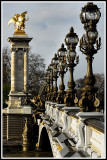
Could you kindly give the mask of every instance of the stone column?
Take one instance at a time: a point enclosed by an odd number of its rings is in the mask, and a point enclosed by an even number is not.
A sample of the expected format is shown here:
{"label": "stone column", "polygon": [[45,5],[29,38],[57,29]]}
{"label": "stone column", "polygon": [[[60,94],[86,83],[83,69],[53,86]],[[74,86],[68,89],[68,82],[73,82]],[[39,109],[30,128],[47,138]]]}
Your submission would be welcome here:
{"label": "stone column", "polygon": [[16,62],[15,64],[15,51],[12,51],[11,58],[11,92],[14,92],[15,90],[15,85],[16,87],[15,83],[16,77],[15,74],[16,76],[15,69],[16,67],[15,66]]}
{"label": "stone column", "polygon": [[[26,97],[26,96],[25,92],[27,91],[28,93],[29,98],[31,95],[28,91],[27,89],[28,85],[28,56],[29,46],[29,42],[33,39],[29,37],[24,35],[22,36],[20,35],[16,36],[14,35],[13,37],[9,37],[8,40],[10,42],[11,46],[11,78],[11,90],[9,96],[9,107],[12,108],[18,107],[18,106],[20,99],[25,99]],[[10,109],[9,112],[10,114]]]}
{"label": "stone column", "polygon": [[25,50],[24,55],[24,91],[27,92],[28,78],[28,54],[27,50]]}

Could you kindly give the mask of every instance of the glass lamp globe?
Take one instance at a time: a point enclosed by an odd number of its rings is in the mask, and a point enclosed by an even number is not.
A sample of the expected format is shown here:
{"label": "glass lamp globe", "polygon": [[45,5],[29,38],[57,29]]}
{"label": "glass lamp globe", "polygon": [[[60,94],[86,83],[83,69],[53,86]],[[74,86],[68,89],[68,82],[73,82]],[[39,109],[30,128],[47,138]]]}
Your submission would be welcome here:
{"label": "glass lamp globe", "polygon": [[95,21],[95,23],[99,23],[98,22],[101,16],[101,12],[100,12],[98,7],[96,6],[98,5],[96,5],[91,2],[89,2],[88,4],[87,2],[87,6],[86,4],[82,9],[80,16],[80,19],[82,23],[89,23],[90,20]]}
{"label": "glass lamp globe", "polygon": [[53,66],[49,65],[49,69],[52,70],[53,68]]}
{"label": "glass lamp globe", "polygon": [[59,61],[56,53],[53,58],[53,65],[58,65]]}
{"label": "glass lamp globe", "polygon": [[74,60],[76,56],[76,53],[72,51],[68,51],[67,55],[67,59],[71,58],[69,59]]}
{"label": "glass lamp globe", "polygon": [[57,54],[60,60],[64,58],[66,55],[66,51],[67,51],[65,47],[64,49],[64,44],[62,42],[61,47],[60,49],[59,47]]}
{"label": "glass lamp globe", "polygon": [[78,38],[76,37],[67,37],[66,40],[67,43],[72,44],[77,44],[78,42]]}
{"label": "glass lamp globe", "polygon": [[57,65],[59,62],[59,60],[53,60],[53,63]]}
{"label": "glass lamp globe", "polygon": [[59,51],[58,54],[59,57],[64,57],[66,53],[65,51]]}
{"label": "glass lamp globe", "polygon": [[93,41],[97,39],[96,38],[98,37],[98,32],[97,31],[93,32],[94,31],[89,31],[88,34],[89,39]]}
{"label": "glass lamp globe", "polygon": [[74,33],[74,30],[72,26],[70,29],[70,32],[66,35],[65,40],[66,45],[69,46],[72,44],[74,45],[78,45],[77,44],[79,40],[78,37],[76,33]]}

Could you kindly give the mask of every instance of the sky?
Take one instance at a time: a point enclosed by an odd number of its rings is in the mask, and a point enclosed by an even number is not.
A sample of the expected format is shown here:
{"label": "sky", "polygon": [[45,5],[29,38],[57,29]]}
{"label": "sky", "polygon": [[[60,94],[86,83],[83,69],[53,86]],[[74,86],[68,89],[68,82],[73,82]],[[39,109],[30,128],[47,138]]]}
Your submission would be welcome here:
{"label": "sky", "polygon": [[[14,15],[14,14],[18,13],[20,14],[25,11],[28,11],[29,20],[25,23],[26,27],[25,26],[25,31],[28,35],[28,36],[33,38],[29,45],[30,45],[32,54],[33,53],[42,55],[40,56],[45,59],[46,69],[51,62],[51,60],[55,54],[61,46],[63,42],[66,48],[66,46],[64,42],[65,37],[68,32],[69,34],[69,30],[72,26],[74,28],[74,32],[78,34],[79,40],[85,32],[85,31],[79,17],[81,12],[81,8],[90,1],[36,1],[2,1],[2,12],[1,16],[2,24],[2,48],[5,47],[9,47],[10,49],[10,43],[7,41],[8,37],[9,37],[13,36],[14,30],[14,26],[11,22],[10,26],[8,26],[8,22]],[[94,55],[93,66],[93,73],[105,73],[105,39],[105,35],[106,25],[105,21],[106,17],[105,16],[106,14],[105,1],[91,1],[99,7],[101,12],[101,17],[98,24],[97,23],[97,28],[99,35],[100,38],[101,36],[101,44],[102,42],[101,49]],[[84,78],[86,74],[87,68],[87,64],[86,57],[79,49],[79,42],[76,48],[76,50],[77,55],[79,55],[79,64],[75,67],[74,72],[74,80],[76,80],[80,78]],[[69,79],[69,70],[65,75],[65,86],[67,86],[67,83]],[[60,77],[58,80],[58,85],[60,81]]]}

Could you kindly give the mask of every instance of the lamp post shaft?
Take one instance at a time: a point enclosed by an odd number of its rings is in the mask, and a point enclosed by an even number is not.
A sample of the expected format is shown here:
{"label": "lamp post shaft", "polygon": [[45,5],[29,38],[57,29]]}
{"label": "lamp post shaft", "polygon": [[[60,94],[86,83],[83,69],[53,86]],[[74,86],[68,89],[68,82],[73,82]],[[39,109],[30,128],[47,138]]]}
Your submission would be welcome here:
{"label": "lamp post shaft", "polygon": [[65,74],[61,73],[61,81],[60,86],[63,86],[64,84],[64,75]]}
{"label": "lamp post shaft", "polygon": [[[74,81],[73,74],[73,67],[70,67],[69,69],[70,73],[70,77],[69,84],[71,83],[71,85]],[[69,86],[68,85],[68,87],[69,87]]]}
{"label": "lamp post shaft", "polygon": [[[99,38],[99,44],[97,38],[98,37],[98,33],[96,28],[96,24],[97,24],[100,18],[101,14],[98,7],[92,3],[87,3],[82,9],[80,16],[81,21],[84,25],[84,29],[86,30],[86,34],[83,34],[82,38],[80,40],[80,49],[87,57],[86,56],[87,62],[87,71],[84,82],[85,86],[86,87],[82,88],[82,92],[81,99],[79,101],[79,106],[81,107],[80,111],[87,112],[98,111],[98,106],[99,108],[100,103],[99,99],[96,97],[97,89],[98,88],[94,87],[95,81],[95,76],[93,74],[92,63],[93,59],[93,55],[100,49],[101,43],[101,38]],[[85,12],[85,15],[89,15],[87,16],[83,16],[84,14]],[[92,17],[93,14],[93,19]],[[95,46],[96,43],[96,48]],[[94,16],[95,15],[97,16]]]}
{"label": "lamp post shaft", "polygon": [[51,92],[53,92],[53,71],[51,71]]}
{"label": "lamp post shaft", "polygon": [[92,63],[92,61],[93,57],[89,55],[88,55],[86,59],[87,59],[87,70],[86,77],[91,76],[93,76]]}

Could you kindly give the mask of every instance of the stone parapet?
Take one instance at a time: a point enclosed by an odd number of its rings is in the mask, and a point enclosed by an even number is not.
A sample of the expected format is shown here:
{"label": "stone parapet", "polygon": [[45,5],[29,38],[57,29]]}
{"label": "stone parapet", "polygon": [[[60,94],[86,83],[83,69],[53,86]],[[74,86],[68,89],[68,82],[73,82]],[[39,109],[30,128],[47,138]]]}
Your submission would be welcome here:
{"label": "stone parapet", "polygon": [[[56,128],[58,127],[58,128],[62,134],[63,133],[67,136],[69,140],[72,139],[75,143],[76,150],[81,151],[83,151],[91,157],[94,158],[100,158],[98,157],[104,158],[105,156],[105,145],[104,140],[105,142],[104,129],[104,123],[103,121],[104,117],[103,113],[97,112],[79,112],[79,107],[66,107],[65,104],[53,104],[49,102],[46,102],[45,107],[46,107],[46,111],[45,114],[48,115],[50,120],[52,120],[53,124],[56,125]],[[56,129],[55,128],[53,134],[56,135],[57,135]],[[53,139],[58,141],[58,139],[54,138]],[[69,142],[72,144],[73,144],[73,142]],[[63,148],[61,145],[60,143],[61,148]]]}

